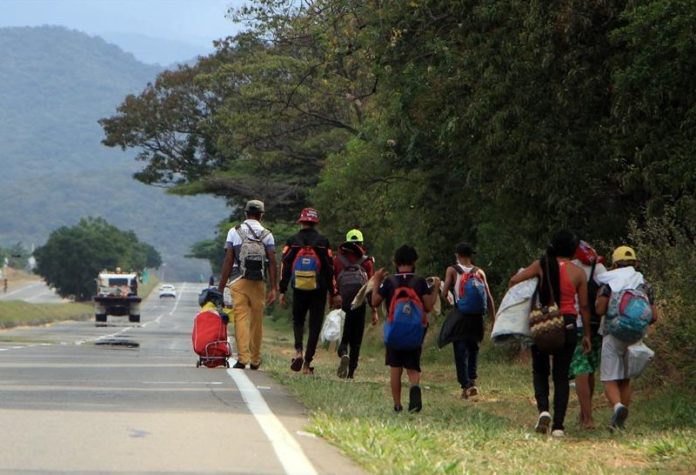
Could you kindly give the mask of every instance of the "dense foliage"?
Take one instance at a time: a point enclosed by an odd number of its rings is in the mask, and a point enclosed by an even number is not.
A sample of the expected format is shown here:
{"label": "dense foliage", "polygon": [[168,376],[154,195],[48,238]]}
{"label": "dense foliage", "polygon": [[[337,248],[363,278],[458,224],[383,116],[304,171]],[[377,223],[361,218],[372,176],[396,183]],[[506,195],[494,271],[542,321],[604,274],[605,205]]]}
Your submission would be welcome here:
{"label": "dense foliage", "polygon": [[64,226],[52,232],[46,244],[36,249],[34,254],[37,260],[36,273],[42,276],[49,285],[55,288],[57,293],[62,296],[73,296],[78,300],[86,300],[92,297],[96,290],[96,279],[99,272],[104,269],[113,270],[118,266],[127,271],[141,271],[146,268],[157,268],[162,264],[160,255],[151,245],[140,242],[134,232],[120,230],[101,218],[85,218],[76,225],[71,227]]}
{"label": "dense foliage", "polygon": [[[420,0],[405,2],[356,2],[348,0],[260,0],[230,14],[248,27],[244,33],[220,42],[216,53],[188,68],[166,73],[138,96],[129,96],[113,117],[102,120],[108,145],[136,148],[147,165],[144,182],[173,185],[180,193],[215,193],[236,205],[253,196],[267,200],[270,219],[288,219],[309,202],[322,212],[323,227],[335,243],[347,229],[359,224],[379,262],[387,263],[395,247],[405,241],[416,245],[426,272],[442,272],[457,241],[468,240],[478,248],[478,263],[487,269],[499,295],[510,273],[539,254],[555,229],[571,228],[606,253],[619,242],[639,245],[639,255],[667,246],[693,259],[696,230],[696,161],[690,159],[696,135],[696,98],[692,84],[696,66],[696,4],[690,0],[623,1]],[[676,238],[668,239],[643,231],[669,213]],[[152,147],[153,139],[167,148]]]}

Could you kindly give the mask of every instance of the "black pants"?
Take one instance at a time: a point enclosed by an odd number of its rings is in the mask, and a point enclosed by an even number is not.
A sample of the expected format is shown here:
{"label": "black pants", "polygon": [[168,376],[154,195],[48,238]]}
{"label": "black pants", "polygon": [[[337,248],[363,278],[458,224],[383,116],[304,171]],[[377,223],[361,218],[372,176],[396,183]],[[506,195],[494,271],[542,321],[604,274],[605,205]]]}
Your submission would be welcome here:
{"label": "black pants", "polygon": [[345,309],[346,315],[342,337],[338,349],[338,356],[349,354],[349,375],[352,375],[356,368],[357,368],[361,345],[364,333],[366,313],[366,305],[363,305],[353,310]]}
{"label": "black pants", "polygon": [[303,348],[303,337],[305,318],[308,311],[309,313],[309,329],[306,350],[304,354],[305,365],[309,365],[312,360],[315,353],[323,321],[327,297],[327,290],[318,289],[310,291],[294,290],[293,297],[293,326],[295,342],[295,349],[301,352]]}
{"label": "black pants", "polygon": [[[552,375],[554,385],[553,430],[564,429],[563,425],[569,398],[569,369],[577,341],[576,326],[576,315],[563,315],[566,327],[565,336],[565,344],[561,350],[552,354],[540,351],[534,344],[531,349],[532,353],[533,382],[538,411],[549,411],[549,375]],[[551,370],[551,359],[554,363]]]}
{"label": "black pants", "polygon": [[475,338],[471,337],[452,342],[457,376],[458,381],[462,389],[467,389],[475,385],[475,381],[477,378],[477,367],[479,348],[478,342]]}

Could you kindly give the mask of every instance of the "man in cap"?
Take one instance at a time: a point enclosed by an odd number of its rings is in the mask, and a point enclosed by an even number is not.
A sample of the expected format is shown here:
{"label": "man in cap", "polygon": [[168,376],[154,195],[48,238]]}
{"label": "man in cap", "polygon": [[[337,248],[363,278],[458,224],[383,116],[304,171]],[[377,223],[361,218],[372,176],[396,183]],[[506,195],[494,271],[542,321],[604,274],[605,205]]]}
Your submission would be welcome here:
{"label": "man in cap", "polygon": [[[346,235],[346,241],[339,246],[337,254],[334,260],[334,270],[336,277],[338,291],[342,301],[342,308],[346,314],[342,337],[337,351],[340,361],[336,374],[341,378],[352,379],[357,368],[365,324],[366,308],[366,302],[351,311],[351,304],[361,287],[374,275],[374,259],[368,256],[363,245],[363,233],[358,229],[351,229]],[[372,307],[372,325],[377,324],[378,316],[376,309]]]}
{"label": "man in cap", "polygon": [[[296,222],[302,227],[299,232],[288,239],[284,248],[281,267],[280,294],[280,303],[285,306],[285,294],[291,285],[293,289],[293,323],[295,355],[291,362],[291,369],[309,375],[313,374],[312,362],[316,349],[324,315],[328,292],[331,296],[334,306],[341,305],[334,277],[333,256],[328,239],[315,230],[320,218],[316,209],[304,208]],[[306,348],[303,353],[303,336],[305,319],[309,312],[309,331]]]}
{"label": "man in cap", "polygon": [[[232,368],[244,369],[248,363],[252,370],[258,369],[261,364],[262,319],[265,301],[270,305],[275,301],[277,288],[276,275],[275,243],[272,233],[260,224],[265,211],[264,202],[257,200],[249,200],[245,207],[245,221],[229,230],[225,245],[226,253],[217,289],[222,293],[231,276],[230,289],[234,305],[233,309],[235,330],[235,338],[238,355],[238,361]],[[270,284],[264,300],[266,278]]]}

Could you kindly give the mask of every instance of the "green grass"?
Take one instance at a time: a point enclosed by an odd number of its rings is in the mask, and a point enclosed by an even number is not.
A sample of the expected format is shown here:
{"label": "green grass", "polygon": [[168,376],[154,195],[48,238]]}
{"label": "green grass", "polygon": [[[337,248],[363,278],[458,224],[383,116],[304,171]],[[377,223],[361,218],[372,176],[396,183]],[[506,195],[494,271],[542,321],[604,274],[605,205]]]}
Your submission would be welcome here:
{"label": "green grass", "polygon": [[45,304],[33,304],[22,301],[0,301],[0,328],[9,328],[24,325],[38,325],[65,320],[86,320],[93,316],[93,308],[91,304],[87,303],[67,303]]}
{"label": "green grass", "polygon": [[[613,436],[606,429],[611,413],[601,393],[594,397],[594,413],[598,430],[582,431],[577,424],[578,404],[573,393],[566,419],[566,439],[555,441],[532,432],[536,411],[531,382],[531,363],[512,362],[508,351],[485,344],[480,355],[479,386],[482,393],[477,401],[459,399],[451,346],[439,351],[434,343],[434,331],[428,337],[422,363],[423,410],[420,414],[394,413],[380,343],[381,326],[368,328],[361,361],[354,381],[339,380],[335,375],[338,360],[333,350],[320,349],[314,362],[316,376],[309,377],[290,372],[289,361],[293,352],[290,326],[285,318],[267,319],[264,367],[308,408],[310,416],[309,430],[331,442],[371,473],[401,474],[408,473],[690,473],[696,472],[696,413],[692,395],[673,388],[652,388],[647,380],[639,381],[625,432]],[[405,407],[409,395],[405,388],[402,400]]]}

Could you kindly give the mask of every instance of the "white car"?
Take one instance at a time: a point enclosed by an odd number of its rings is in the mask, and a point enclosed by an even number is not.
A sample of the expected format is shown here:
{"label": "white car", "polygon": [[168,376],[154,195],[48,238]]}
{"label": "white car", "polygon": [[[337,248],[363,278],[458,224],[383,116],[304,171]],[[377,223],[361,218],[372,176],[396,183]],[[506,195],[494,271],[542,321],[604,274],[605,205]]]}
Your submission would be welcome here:
{"label": "white car", "polygon": [[170,284],[163,284],[159,289],[159,298],[170,297],[175,298],[177,297],[176,290],[174,286]]}

